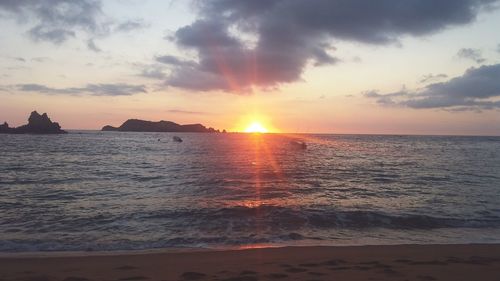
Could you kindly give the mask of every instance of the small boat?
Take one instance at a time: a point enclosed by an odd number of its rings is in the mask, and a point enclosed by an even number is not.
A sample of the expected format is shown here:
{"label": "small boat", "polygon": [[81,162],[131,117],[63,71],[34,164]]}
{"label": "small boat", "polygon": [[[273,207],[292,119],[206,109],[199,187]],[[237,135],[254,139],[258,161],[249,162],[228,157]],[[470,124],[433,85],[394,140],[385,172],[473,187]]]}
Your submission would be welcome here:
{"label": "small boat", "polygon": [[294,148],[301,149],[306,149],[307,147],[306,143],[302,141],[295,140],[291,140],[290,143]]}
{"label": "small boat", "polygon": [[183,141],[180,137],[176,136],[173,136],[173,141],[176,142],[183,142]]}

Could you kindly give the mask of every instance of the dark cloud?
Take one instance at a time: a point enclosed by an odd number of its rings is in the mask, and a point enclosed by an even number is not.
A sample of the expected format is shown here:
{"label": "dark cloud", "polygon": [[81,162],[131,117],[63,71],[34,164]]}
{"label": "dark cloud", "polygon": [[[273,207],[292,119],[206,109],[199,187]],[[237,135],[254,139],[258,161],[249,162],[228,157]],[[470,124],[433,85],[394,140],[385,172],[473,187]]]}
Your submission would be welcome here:
{"label": "dark cloud", "polygon": [[[127,20],[120,23],[116,22],[103,13],[101,0],[0,0],[0,14],[12,16],[20,22],[27,22],[34,25],[27,32],[34,41],[47,41],[56,44],[60,44],[72,38],[76,37],[78,32],[83,32],[92,38],[98,36],[106,36],[110,34],[112,30],[118,32],[126,32],[147,26],[140,20]],[[94,50],[91,46],[90,42],[94,43],[90,39],[87,43],[89,49]]]}
{"label": "dark cloud", "polygon": [[153,79],[157,79],[162,80],[166,78],[166,74],[164,72],[162,67],[154,66],[148,66],[144,68],[140,74],[140,76]]}
{"label": "dark cloud", "polygon": [[327,53],[324,49],[320,48],[315,48],[317,49],[312,50],[312,54],[315,60],[314,66],[318,66],[326,65],[330,64],[334,64],[340,61],[338,58],[333,57]]}
{"label": "dark cloud", "polygon": [[87,39],[87,47],[92,51],[97,52],[101,52],[102,50],[98,47],[96,45],[93,39],[89,39],[88,41]]}
{"label": "dark cloud", "polygon": [[196,68],[181,67],[173,71],[174,72],[167,78],[166,83],[169,87],[170,86],[198,91],[207,91],[211,90],[220,89],[229,90],[228,87],[232,87],[231,91],[238,92],[242,91],[234,81],[229,81],[231,77],[226,78],[219,74],[203,71]]}
{"label": "dark cloud", "polygon": [[35,92],[47,94],[78,94],[82,92],[80,88],[65,88],[61,89],[51,88],[43,85],[37,84],[18,84],[16,88],[21,91],[28,92]]}
{"label": "dark cloud", "polygon": [[23,62],[23,63],[27,61],[28,60],[23,57],[17,57],[5,56],[1,56],[0,58],[3,59],[10,60],[18,62]]}
{"label": "dark cloud", "polygon": [[126,21],[121,23],[116,26],[115,31],[120,32],[129,32],[134,30],[141,29],[148,27],[148,23],[147,25],[143,20],[128,20]]}
{"label": "dark cloud", "polygon": [[362,93],[364,97],[376,99],[376,100],[378,104],[386,106],[391,105],[397,105],[397,103],[394,99],[407,96],[407,93],[405,89],[401,90],[402,91],[392,93],[384,94],[380,94],[378,91],[374,90],[367,91]]}
{"label": "dark cloud", "polygon": [[91,93],[95,95],[104,95],[119,96],[123,96],[132,95],[140,93],[147,93],[146,89],[144,85],[132,85],[120,83],[118,84],[89,84],[84,88],[83,88],[85,92]]}
{"label": "dark cloud", "polygon": [[384,105],[403,106],[420,109],[421,108],[436,108],[468,110],[481,109],[489,109],[500,108],[500,64],[488,65],[477,68],[470,68],[462,76],[451,79],[445,82],[435,83],[428,85],[421,89],[414,91],[409,91],[405,89],[394,93],[381,94],[376,91],[371,91],[363,93],[365,97],[376,99],[377,103]]}
{"label": "dark cloud", "polygon": [[171,110],[167,110],[167,112],[172,113],[178,114],[195,115],[214,115],[211,113],[199,111],[192,111],[177,109],[169,109]]}
{"label": "dark cloud", "polygon": [[10,57],[6,56],[5,58],[15,60],[13,61],[24,62],[30,62],[28,61],[35,62],[44,62],[50,60],[48,57],[34,57],[30,59],[31,58],[17,57]]}
{"label": "dark cloud", "polygon": [[36,23],[29,31],[30,36],[37,41],[48,41],[59,44],[71,38],[76,36],[76,31],[79,30],[93,34],[97,34],[105,32],[106,27],[105,20],[101,7],[101,2],[92,0],[18,0],[0,0],[0,9],[16,16],[20,20],[31,19]]}
{"label": "dark cloud", "polygon": [[35,57],[31,59],[31,61],[38,62],[45,62],[50,60],[50,58],[46,57]]}
{"label": "dark cloud", "polygon": [[52,88],[44,85],[36,84],[21,84],[16,86],[17,90],[25,92],[33,92],[45,94],[79,95],[86,94],[97,96],[127,96],[136,94],[141,93],[147,93],[146,89],[144,85],[132,85],[120,83],[115,84],[89,84],[84,87],[66,88]]}
{"label": "dark cloud", "polygon": [[485,60],[482,55],[482,53],[481,51],[477,49],[467,48],[463,48],[458,51],[457,56],[460,58],[469,59],[479,64],[485,62]]}
{"label": "dark cloud", "polygon": [[317,0],[313,1],[293,0],[274,0],[260,1],[238,0],[197,1],[198,17],[196,21],[177,30],[170,38],[181,48],[195,50],[198,56],[197,62],[193,65],[176,65],[167,81],[168,85],[194,90],[222,90],[236,92],[244,92],[252,86],[271,87],[299,80],[306,66],[310,63],[315,66],[338,63],[339,59],[332,54],[336,51],[328,45],[334,40],[345,40],[377,45],[396,43],[403,36],[421,36],[431,34],[453,26],[471,23],[482,9],[490,6],[496,0],[467,0],[445,1],[423,0],[385,0],[375,1],[353,0]]}
{"label": "dark cloud", "polygon": [[7,70],[24,70],[29,69],[28,67],[24,66],[12,66],[10,67],[6,67]]}
{"label": "dark cloud", "polygon": [[181,66],[192,67],[196,66],[196,62],[192,61],[181,59],[177,57],[169,55],[165,55],[163,56],[159,56],[155,58],[156,61],[164,64],[176,66]]}
{"label": "dark cloud", "polygon": [[61,28],[48,28],[40,26],[36,26],[29,31],[29,33],[33,40],[38,41],[49,41],[55,44],[60,44],[69,39],[75,37],[75,31],[68,30]]}
{"label": "dark cloud", "polygon": [[435,74],[437,75],[431,74],[426,74],[428,75],[424,75],[419,81],[419,83],[425,84],[426,83],[433,83],[439,81],[448,77],[448,75],[444,74]]}

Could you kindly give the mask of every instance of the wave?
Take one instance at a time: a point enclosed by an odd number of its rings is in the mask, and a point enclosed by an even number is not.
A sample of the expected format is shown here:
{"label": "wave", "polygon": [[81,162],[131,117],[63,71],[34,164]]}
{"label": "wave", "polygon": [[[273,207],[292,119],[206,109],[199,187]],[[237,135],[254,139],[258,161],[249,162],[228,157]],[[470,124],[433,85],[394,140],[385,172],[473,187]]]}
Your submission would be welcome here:
{"label": "wave", "polygon": [[176,218],[188,221],[194,224],[208,222],[213,224],[222,223],[230,223],[240,226],[259,223],[261,226],[276,227],[287,229],[314,228],[377,228],[400,229],[424,229],[447,228],[493,228],[500,227],[500,217],[494,215],[471,218],[458,218],[411,214],[391,214],[378,211],[350,210],[326,209],[324,208],[298,209],[268,205],[263,205],[256,207],[250,207],[240,206],[215,209],[205,209],[164,211],[141,214],[141,219],[172,219]]}
{"label": "wave", "polygon": [[[363,239],[372,239],[373,243],[395,243],[386,239],[400,236],[398,241],[420,243],[429,242],[450,243],[450,233],[454,233],[457,242],[482,242],[481,233],[493,231],[492,237],[500,232],[500,217],[485,213],[481,217],[465,219],[411,214],[390,214],[377,211],[347,210],[317,208],[291,208],[269,205],[263,205],[256,207],[237,206],[233,207],[153,211],[149,212],[123,213],[119,215],[100,215],[61,220],[59,223],[47,222],[25,225],[18,225],[14,228],[5,228],[11,223],[4,221],[0,224],[4,229],[0,244],[0,252],[61,251],[94,251],[139,250],[159,248],[207,248],[259,244],[297,245],[306,244],[334,244],[349,241],[359,244]],[[463,234],[472,231],[473,235]]]}

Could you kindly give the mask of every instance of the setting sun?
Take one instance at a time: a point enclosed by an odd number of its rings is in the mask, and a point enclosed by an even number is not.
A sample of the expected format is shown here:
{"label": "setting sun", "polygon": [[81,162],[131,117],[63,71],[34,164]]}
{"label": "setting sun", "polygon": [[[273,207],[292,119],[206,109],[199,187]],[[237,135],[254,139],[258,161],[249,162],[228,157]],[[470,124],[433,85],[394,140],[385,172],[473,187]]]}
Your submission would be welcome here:
{"label": "setting sun", "polygon": [[249,126],[245,128],[244,132],[249,133],[268,133],[269,131],[268,129],[263,126],[260,122],[254,121]]}

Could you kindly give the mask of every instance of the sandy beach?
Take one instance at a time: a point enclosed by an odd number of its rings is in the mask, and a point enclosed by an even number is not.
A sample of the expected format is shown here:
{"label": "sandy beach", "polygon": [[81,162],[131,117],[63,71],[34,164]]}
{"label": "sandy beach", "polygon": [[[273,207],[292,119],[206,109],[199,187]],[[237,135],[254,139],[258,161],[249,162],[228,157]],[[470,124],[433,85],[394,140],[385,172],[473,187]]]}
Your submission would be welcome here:
{"label": "sandy beach", "polygon": [[452,280],[473,280],[480,276],[480,280],[500,280],[500,245],[396,245],[392,246],[303,247],[268,248],[224,251],[169,252],[139,253],[70,255],[66,254],[54,254],[42,256],[5,256],[0,259],[0,281],[13,280],[40,281],[51,280],[76,281],[99,280],[121,280],[125,281],[144,280],[215,280],[238,281],[269,280]]}

